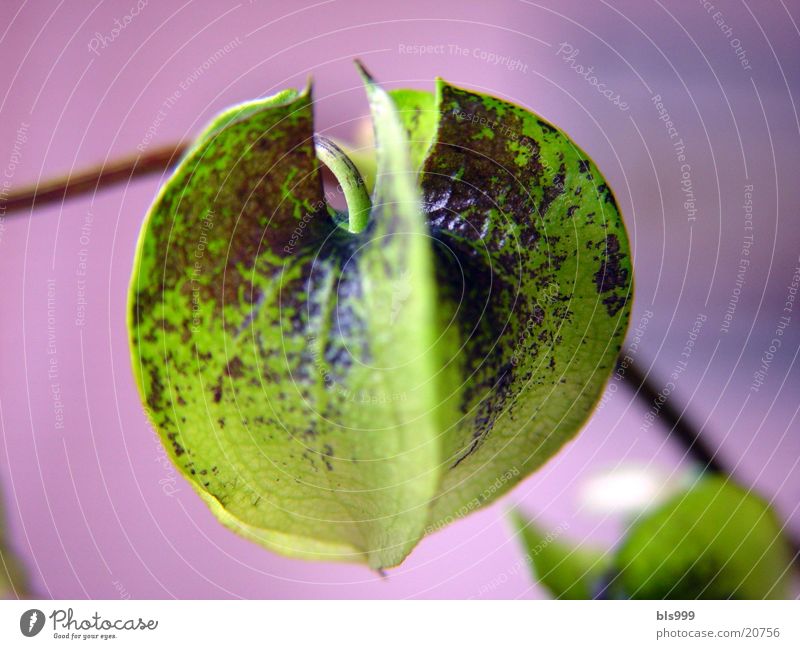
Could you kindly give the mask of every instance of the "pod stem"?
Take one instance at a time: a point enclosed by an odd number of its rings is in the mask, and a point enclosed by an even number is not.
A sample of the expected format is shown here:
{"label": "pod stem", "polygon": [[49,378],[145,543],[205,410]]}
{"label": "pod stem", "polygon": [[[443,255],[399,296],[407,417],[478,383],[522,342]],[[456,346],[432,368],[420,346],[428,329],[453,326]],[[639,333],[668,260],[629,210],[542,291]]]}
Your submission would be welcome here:
{"label": "pod stem", "polygon": [[348,207],[348,230],[353,233],[359,233],[366,227],[371,209],[371,200],[364,181],[356,166],[343,150],[333,141],[321,135],[314,135],[316,156],[333,174],[342,190]]}

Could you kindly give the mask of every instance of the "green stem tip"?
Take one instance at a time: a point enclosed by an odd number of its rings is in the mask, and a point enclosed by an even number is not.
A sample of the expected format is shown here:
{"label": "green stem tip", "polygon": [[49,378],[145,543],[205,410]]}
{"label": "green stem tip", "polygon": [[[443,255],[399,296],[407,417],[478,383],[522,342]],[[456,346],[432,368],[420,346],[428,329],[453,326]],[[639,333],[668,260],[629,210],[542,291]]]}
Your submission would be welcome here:
{"label": "green stem tip", "polygon": [[331,140],[321,135],[314,135],[314,141],[316,154],[319,160],[329,168],[341,186],[348,207],[348,230],[353,233],[360,232],[366,227],[371,209],[371,200],[364,181],[356,166],[343,150]]}

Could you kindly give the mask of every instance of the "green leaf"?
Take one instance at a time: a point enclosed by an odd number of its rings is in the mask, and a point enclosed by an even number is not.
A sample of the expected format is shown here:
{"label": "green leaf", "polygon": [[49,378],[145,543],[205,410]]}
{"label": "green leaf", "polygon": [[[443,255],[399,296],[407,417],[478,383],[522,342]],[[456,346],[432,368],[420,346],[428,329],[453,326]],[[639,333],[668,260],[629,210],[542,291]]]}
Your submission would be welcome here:
{"label": "green leaf", "polygon": [[518,512],[513,512],[512,520],[521,538],[528,561],[531,567],[533,577],[550,592],[554,599],[592,599],[598,584],[609,563],[609,557],[604,553],[596,550],[573,546],[561,540],[561,528],[546,532],[532,522],[527,520]]}
{"label": "green leaf", "polygon": [[781,531],[781,525],[770,507],[758,496],[721,477],[703,477],[691,489],[674,497],[658,510],[637,520],[617,553],[614,565],[616,576],[609,590],[618,596],[642,599],[754,599],[787,597],[791,553]]}
{"label": "green leaf", "polygon": [[[362,69],[376,136],[375,186],[371,201],[342,148],[332,145],[316,151],[345,187],[349,214],[335,214],[326,203],[315,151],[311,91],[289,91],[226,111],[207,128],[158,195],[142,230],[131,283],[129,317],[134,371],[150,417],[179,468],[224,524],[276,551],[301,558],[362,561],[377,569],[399,564],[424,534],[493,500],[541,464],[581,427],[609,374],[627,322],[630,275],[627,241],[614,201],[596,169],[567,137],[521,108],[439,83],[437,95],[416,91],[384,92]],[[482,139],[453,111],[455,101],[503,119],[530,139],[524,148],[510,138]]]}
{"label": "green leaf", "polygon": [[437,241],[437,276],[443,303],[453,314],[453,325],[464,345],[453,360],[465,382],[460,407],[463,417],[448,439],[448,470],[431,514],[434,527],[494,500],[539,467],[579,431],[596,402],[613,367],[628,325],[632,276],[628,239],[613,194],[594,163],[562,132],[533,113],[504,101],[437,81],[437,130],[423,167],[421,184],[432,235]]}
{"label": "green leaf", "polygon": [[152,420],[182,471],[222,521],[240,533],[282,553],[308,558],[366,561],[375,568],[397,564],[422,536],[430,502],[439,483],[441,409],[437,386],[435,303],[431,248],[397,116],[387,95],[368,81],[377,132],[379,177],[370,223],[359,236],[344,231],[328,217],[313,149],[311,103],[308,92],[237,109],[242,117],[224,116],[183,162],[155,201],[142,234],[131,289],[131,326],[135,369]]}
{"label": "green leaf", "polygon": [[12,550],[6,531],[6,522],[1,500],[0,503],[0,600],[24,597],[28,595],[26,588],[26,576],[22,564]]}

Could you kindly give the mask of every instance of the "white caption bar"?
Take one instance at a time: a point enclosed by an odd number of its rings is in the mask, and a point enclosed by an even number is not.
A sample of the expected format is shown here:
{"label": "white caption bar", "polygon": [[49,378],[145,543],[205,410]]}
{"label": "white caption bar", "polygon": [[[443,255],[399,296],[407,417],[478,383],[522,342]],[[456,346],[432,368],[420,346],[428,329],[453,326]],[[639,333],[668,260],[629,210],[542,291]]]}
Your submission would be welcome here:
{"label": "white caption bar", "polygon": [[117,647],[142,647],[209,646],[224,641],[226,649],[255,646],[278,647],[378,647],[382,649],[428,647],[493,647],[503,642],[527,647],[549,642],[588,647],[732,646],[753,647],[800,647],[800,604],[796,601],[762,602],[626,602],[604,601],[561,602],[545,601],[315,601],[49,601],[0,601],[0,647],[90,646],[96,643]]}

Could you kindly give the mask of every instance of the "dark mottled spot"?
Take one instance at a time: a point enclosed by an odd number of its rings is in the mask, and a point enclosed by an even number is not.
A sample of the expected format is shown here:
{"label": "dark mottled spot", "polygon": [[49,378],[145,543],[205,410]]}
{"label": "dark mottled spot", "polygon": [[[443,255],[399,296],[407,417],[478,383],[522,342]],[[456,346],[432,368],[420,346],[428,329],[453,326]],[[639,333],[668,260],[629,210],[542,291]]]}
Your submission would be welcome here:
{"label": "dark mottled spot", "polygon": [[563,164],[562,167],[562,171],[557,174],[553,179],[552,183],[544,188],[542,201],[539,208],[540,215],[544,216],[552,202],[565,191],[565,176],[563,172]]}
{"label": "dark mottled spot", "polygon": [[605,239],[606,247],[605,254],[602,259],[600,267],[595,276],[595,281],[598,293],[604,293],[619,288],[623,288],[627,286],[628,276],[628,269],[621,265],[621,261],[625,258],[625,254],[620,252],[619,240],[615,234],[609,234]]}
{"label": "dark mottled spot", "polygon": [[606,306],[608,314],[612,317],[618,313],[620,309],[624,307],[627,302],[627,296],[622,296],[612,295],[603,299],[603,304]]}
{"label": "dark mottled spot", "polygon": [[598,191],[601,195],[606,203],[609,203],[613,205],[616,205],[613,194],[607,184],[602,184],[597,187]]}
{"label": "dark mottled spot", "polygon": [[179,457],[185,453],[185,450],[177,440],[177,433],[168,433],[167,437],[171,444],[176,457]]}
{"label": "dark mottled spot", "polygon": [[536,120],[542,129],[542,130],[548,133],[558,133],[557,129],[545,121],[540,119]]}
{"label": "dark mottled spot", "polygon": [[334,454],[334,450],[330,444],[324,444],[323,450],[324,462],[328,471],[333,471],[333,467],[329,459],[329,458],[333,458]]}
{"label": "dark mottled spot", "polygon": [[506,363],[500,369],[492,388],[480,403],[474,422],[472,440],[464,453],[459,456],[451,468],[456,467],[479,448],[481,443],[492,430],[497,419],[500,415],[510,394],[509,388],[514,378],[513,367],[511,363]]}

